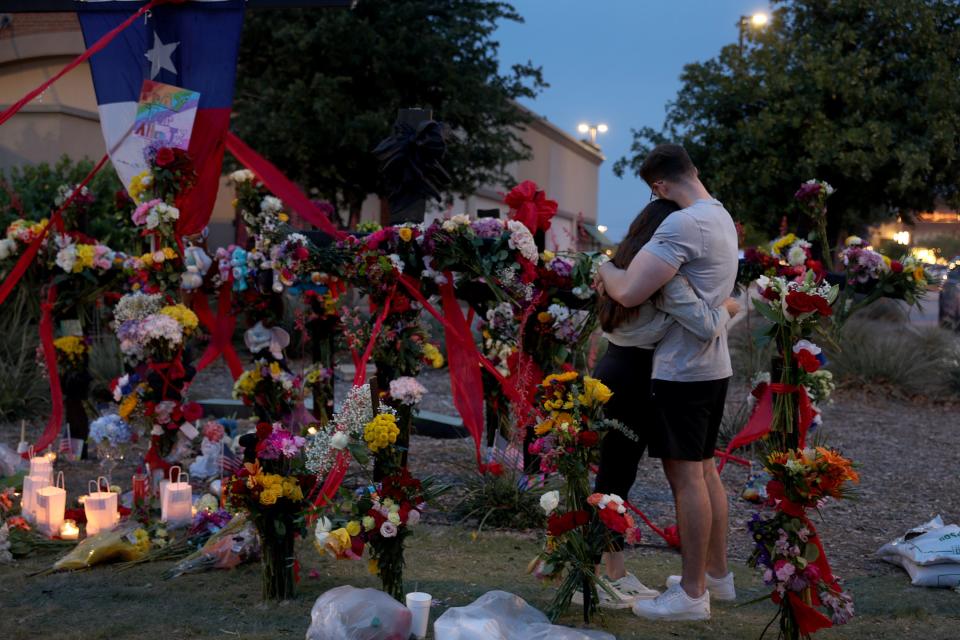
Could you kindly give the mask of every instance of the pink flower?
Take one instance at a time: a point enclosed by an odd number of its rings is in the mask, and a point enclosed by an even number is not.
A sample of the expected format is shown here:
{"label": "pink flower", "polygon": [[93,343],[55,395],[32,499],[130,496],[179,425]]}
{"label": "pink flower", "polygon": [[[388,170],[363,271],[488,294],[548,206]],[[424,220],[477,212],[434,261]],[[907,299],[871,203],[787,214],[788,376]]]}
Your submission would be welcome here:
{"label": "pink flower", "polygon": [[395,525],[388,520],[382,523],[380,529],[380,533],[382,537],[387,538],[391,538],[396,536],[398,532],[396,525]]}
{"label": "pink flower", "polygon": [[407,515],[407,519],[406,524],[409,526],[414,526],[419,523],[421,516],[420,511],[416,509],[410,509]]}
{"label": "pink flower", "polygon": [[782,582],[786,581],[795,573],[796,569],[794,565],[784,560],[778,560],[775,564],[775,571],[777,579]]}
{"label": "pink flower", "polygon": [[222,425],[214,420],[206,423],[203,429],[203,436],[211,442],[218,442],[224,437],[224,429]]}
{"label": "pink flower", "polygon": [[137,225],[142,225],[146,224],[147,216],[152,208],[162,201],[159,199],[155,199],[141,204],[137,207],[132,215],[132,221]]}

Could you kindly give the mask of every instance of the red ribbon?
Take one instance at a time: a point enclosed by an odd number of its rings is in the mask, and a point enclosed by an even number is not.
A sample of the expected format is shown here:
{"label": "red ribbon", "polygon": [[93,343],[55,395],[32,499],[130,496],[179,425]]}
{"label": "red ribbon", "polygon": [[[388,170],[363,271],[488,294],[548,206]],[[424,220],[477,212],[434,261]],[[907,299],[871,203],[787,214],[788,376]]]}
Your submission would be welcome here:
{"label": "red ribbon", "polygon": [[351,354],[355,367],[355,374],[353,386],[362,386],[366,381],[366,368],[373,351],[376,341],[381,331],[386,318],[389,313],[395,287],[387,298],[376,319],[367,346],[361,356],[354,347],[351,347]]}
{"label": "red ribbon", "polygon": [[0,286],[0,305],[4,302],[35,258],[52,226],[61,232],[63,227],[62,216],[63,212],[68,208],[79,195],[83,187],[87,185],[108,160],[108,156],[104,155],[87,176],[76,187],[71,194],[51,216],[47,225],[39,235],[31,243],[18,260],[16,264]]}
{"label": "red ribbon", "polygon": [[105,48],[115,37],[148,11],[158,4],[163,4],[167,0],[153,0],[141,8],[129,18],[107,33],[83,53],[65,66],[60,71],[5,110],[0,116],[0,125],[2,125],[33,99],[66,74],[90,58],[94,54]]}
{"label": "red ribbon", "polygon": [[258,154],[232,132],[227,133],[226,148],[273,193],[309,222],[336,240],[344,240],[349,234],[336,228],[330,221],[319,206],[313,203],[296,184],[291,181],[274,165]]}
{"label": "red ribbon", "polygon": [[210,343],[196,365],[196,369],[198,373],[222,355],[228,366],[234,380],[238,379],[243,373],[243,365],[232,343],[232,338],[236,322],[231,310],[232,285],[233,279],[231,274],[229,280],[221,284],[218,300],[217,316],[214,317],[205,294],[200,293],[193,299],[193,308],[202,324],[211,332]]}
{"label": "red ribbon", "polygon": [[[62,395],[57,365],[56,350],[54,344],[54,324],[52,314],[57,297],[55,286],[50,285],[47,294],[47,300],[41,306],[41,318],[39,324],[39,335],[45,364],[47,368],[52,407],[51,414],[46,427],[33,448],[36,453],[42,451],[55,440],[61,429],[63,420],[63,406]],[[25,453],[21,456],[26,459],[30,454]]]}
{"label": "red ribbon", "polygon": [[737,448],[747,445],[766,436],[771,430],[773,419],[773,395],[797,394],[798,402],[798,421],[797,426],[799,437],[799,447],[804,448],[807,430],[814,420],[815,413],[805,387],[801,385],[792,385],[774,383],[764,385],[756,406],[748,422],[744,427],[730,442],[725,451],[726,456],[720,461],[719,470],[722,470],[730,453]]}

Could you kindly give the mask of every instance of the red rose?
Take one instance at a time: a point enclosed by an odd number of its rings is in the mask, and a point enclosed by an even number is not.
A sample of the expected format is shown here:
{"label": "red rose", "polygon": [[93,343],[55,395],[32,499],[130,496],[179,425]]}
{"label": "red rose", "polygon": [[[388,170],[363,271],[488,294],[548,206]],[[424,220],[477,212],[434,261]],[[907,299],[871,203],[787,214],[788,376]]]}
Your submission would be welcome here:
{"label": "red rose", "polygon": [[899,261],[893,260],[895,261],[891,261],[890,267],[892,272],[897,273],[901,273],[903,270],[903,264]]}
{"label": "red rose", "polygon": [[786,296],[787,309],[793,316],[809,313],[818,312],[827,318],[832,314],[832,310],[824,298],[817,295],[813,295],[798,291],[791,291]]}
{"label": "red rose", "polygon": [[623,515],[618,513],[614,509],[605,508],[599,511],[599,516],[602,523],[608,528],[618,533],[624,533],[628,527],[626,520]]}
{"label": "red rose", "polygon": [[199,403],[193,402],[189,402],[181,406],[182,413],[184,418],[189,421],[195,421],[199,419],[203,416],[203,408]]}
{"label": "red rose", "polygon": [[599,441],[599,434],[595,431],[583,431],[577,434],[578,443],[582,446],[587,448],[596,446]]}
{"label": "red rose", "polygon": [[504,471],[503,466],[499,463],[495,462],[491,462],[491,463],[483,465],[483,472],[491,475],[495,477],[499,477],[503,475]]}
{"label": "red rose", "polygon": [[173,150],[167,147],[165,147],[158,150],[155,160],[157,166],[164,167],[168,165],[174,161],[174,155]]}
{"label": "red rose", "polygon": [[820,368],[820,363],[816,356],[806,349],[801,349],[796,355],[798,365],[807,373],[812,373],[816,371]]}
{"label": "red rose", "polygon": [[259,422],[256,427],[256,435],[259,440],[263,440],[270,436],[273,431],[273,427],[270,423],[266,422]]}
{"label": "red rose", "polygon": [[578,511],[569,512],[561,515],[553,514],[548,518],[548,534],[555,537],[567,532],[579,526],[587,524],[590,518],[588,513],[579,509]]}
{"label": "red rose", "polygon": [[779,294],[777,290],[772,287],[767,286],[763,291],[761,295],[765,299],[772,301],[779,301]]}
{"label": "red rose", "polygon": [[299,261],[303,261],[309,259],[309,251],[306,247],[298,246],[294,252],[294,257]]}

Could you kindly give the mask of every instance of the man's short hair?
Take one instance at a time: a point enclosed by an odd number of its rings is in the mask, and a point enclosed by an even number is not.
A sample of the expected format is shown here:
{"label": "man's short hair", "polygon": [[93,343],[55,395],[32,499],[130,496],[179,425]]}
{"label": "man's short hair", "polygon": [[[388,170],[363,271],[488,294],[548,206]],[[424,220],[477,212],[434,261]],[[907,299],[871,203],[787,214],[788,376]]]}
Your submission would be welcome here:
{"label": "man's short hair", "polygon": [[642,164],[640,170],[640,176],[648,185],[661,180],[675,181],[681,178],[695,173],[696,169],[685,149],[679,144],[660,144],[649,153]]}

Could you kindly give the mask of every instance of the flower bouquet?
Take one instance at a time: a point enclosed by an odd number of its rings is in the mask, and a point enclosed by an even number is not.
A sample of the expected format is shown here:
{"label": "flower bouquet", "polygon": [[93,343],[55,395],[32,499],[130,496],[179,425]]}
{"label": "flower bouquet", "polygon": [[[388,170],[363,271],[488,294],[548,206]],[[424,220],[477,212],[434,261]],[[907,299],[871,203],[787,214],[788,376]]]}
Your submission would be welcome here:
{"label": "flower bouquet", "polygon": [[129,445],[137,440],[136,433],[129,424],[117,414],[109,414],[99,417],[90,423],[89,438],[96,446],[102,472],[110,482],[113,469],[125,456]]}
{"label": "flower bouquet", "polygon": [[531,452],[540,456],[540,469],[545,473],[559,472],[564,480],[563,490],[545,493],[540,502],[548,516],[547,537],[544,549],[530,566],[538,577],[557,580],[561,583],[547,614],[554,620],[566,611],[576,591],[583,593],[583,614],[585,623],[598,610],[597,582],[594,565],[610,542],[610,531],[621,533],[635,542],[640,538],[633,520],[624,512],[622,499],[616,496],[591,495],[589,484],[589,467],[596,462],[603,430],[620,426],[603,418],[603,407],[613,393],[597,379],[579,376],[574,370],[547,376],[540,386],[539,399],[546,418],[535,428],[536,439],[530,445]]}
{"label": "flower bouquet", "polygon": [[278,361],[262,358],[255,361],[250,369],[244,371],[234,384],[232,395],[234,399],[242,400],[246,406],[252,406],[255,413],[263,421],[278,421],[291,415],[296,405],[302,398],[302,378],[291,373]]}
{"label": "flower bouquet", "polygon": [[231,480],[228,490],[230,505],[248,512],[257,529],[261,539],[263,572],[262,595],[265,600],[283,600],[294,597],[295,581],[295,536],[304,529],[303,513],[310,503],[306,498],[314,488],[316,478],[305,469],[303,453],[305,439],[290,432],[279,423],[262,422],[257,425],[256,434],[249,446],[256,461],[246,464]]}
{"label": "flower bouquet", "polygon": [[[806,515],[806,509],[817,508],[828,498],[843,499],[851,495],[846,484],[859,482],[859,478],[850,460],[829,448],[817,447],[771,452],[765,460],[765,469],[772,479],[767,483],[768,504],[776,509],[772,515],[755,514],[747,525],[756,546],[747,564],[763,571],[764,582],[774,588],[770,598],[780,607],[778,614],[781,636],[788,638],[807,637],[819,629],[847,622],[853,615],[853,602],[851,596],[843,591],[839,581],[833,574],[814,526]],[[820,608],[826,609],[828,616],[821,613]]]}
{"label": "flower bouquet", "polygon": [[822,258],[826,265],[828,270],[833,271],[833,260],[832,251],[827,233],[827,211],[826,200],[836,191],[830,184],[822,180],[811,179],[802,184],[794,195],[795,199],[805,214],[813,220],[816,230],[816,235],[821,245]]}

